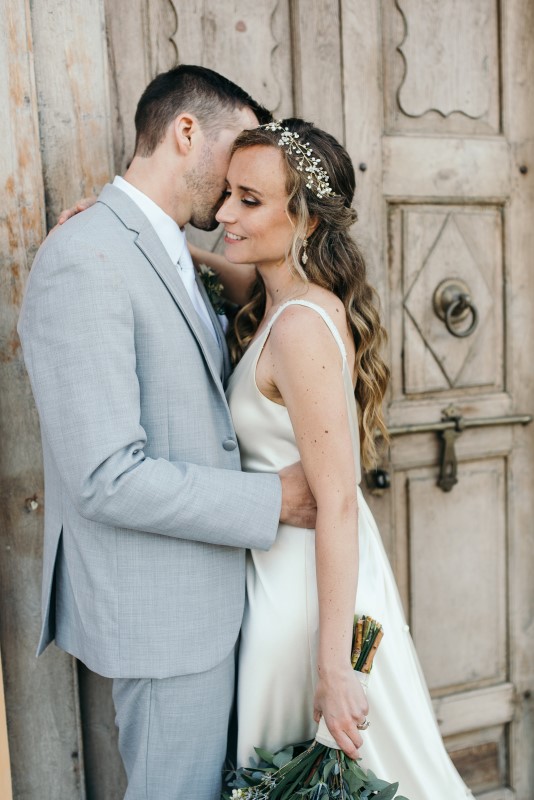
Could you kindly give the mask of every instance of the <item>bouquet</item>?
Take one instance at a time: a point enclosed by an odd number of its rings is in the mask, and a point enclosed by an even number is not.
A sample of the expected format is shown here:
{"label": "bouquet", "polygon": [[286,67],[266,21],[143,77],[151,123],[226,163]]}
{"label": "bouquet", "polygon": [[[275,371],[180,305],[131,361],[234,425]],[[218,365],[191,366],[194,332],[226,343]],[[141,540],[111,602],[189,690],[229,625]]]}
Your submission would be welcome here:
{"label": "bouquet", "polygon": [[[311,800],[395,800],[408,800],[396,794],[399,783],[391,784],[376,777],[371,770],[365,771],[354,760],[349,758],[338,748],[322,719],[314,742],[289,746],[272,754],[261,748],[255,748],[261,763],[254,769],[242,768],[233,772],[223,795],[224,800],[289,800],[293,798],[307,798]],[[354,619],[351,665],[361,676],[362,683],[366,685],[376,652],[383,635],[382,626],[369,616]]]}

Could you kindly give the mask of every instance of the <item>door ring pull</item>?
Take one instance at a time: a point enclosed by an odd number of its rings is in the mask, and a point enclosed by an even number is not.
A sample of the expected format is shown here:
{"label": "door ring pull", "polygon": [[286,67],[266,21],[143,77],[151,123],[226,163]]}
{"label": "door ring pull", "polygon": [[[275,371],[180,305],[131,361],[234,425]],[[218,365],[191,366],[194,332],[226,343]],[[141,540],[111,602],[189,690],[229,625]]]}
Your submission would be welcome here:
{"label": "door ring pull", "polygon": [[[478,324],[479,318],[478,310],[472,301],[468,285],[459,278],[450,278],[441,282],[436,289],[433,296],[433,305],[436,315],[444,322],[449,333],[458,338],[464,338],[470,336],[475,330]],[[470,317],[471,320],[467,328],[459,329],[456,324]]]}
{"label": "door ring pull", "polygon": [[[470,336],[475,330],[478,324],[479,315],[476,306],[473,304],[469,295],[462,293],[448,306],[445,316],[445,324],[449,333],[458,338],[464,338]],[[455,320],[466,308],[471,315],[471,323],[467,328],[460,330],[454,327]]]}

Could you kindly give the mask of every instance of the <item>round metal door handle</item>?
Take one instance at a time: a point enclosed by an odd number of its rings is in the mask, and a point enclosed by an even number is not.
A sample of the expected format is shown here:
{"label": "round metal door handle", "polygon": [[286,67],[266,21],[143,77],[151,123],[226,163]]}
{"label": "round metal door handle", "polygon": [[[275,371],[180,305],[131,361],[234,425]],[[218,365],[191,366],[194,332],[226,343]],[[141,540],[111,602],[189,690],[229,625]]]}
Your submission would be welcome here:
{"label": "round metal door handle", "polygon": [[[435,313],[444,322],[449,333],[458,338],[464,338],[470,336],[476,329],[479,319],[478,311],[471,298],[469,287],[464,281],[455,278],[442,281],[434,292],[433,303]],[[469,323],[466,327],[459,329],[457,325],[467,319]]]}
{"label": "round metal door handle", "polygon": [[[460,294],[456,300],[451,303],[447,309],[445,317],[445,324],[449,333],[458,338],[464,338],[470,336],[475,330],[478,324],[479,315],[475,305],[473,304],[469,295],[464,294]],[[457,320],[458,315],[466,310],[471,314],[471,321],[467,328],[461,329],[455,328],[454,324]]]}

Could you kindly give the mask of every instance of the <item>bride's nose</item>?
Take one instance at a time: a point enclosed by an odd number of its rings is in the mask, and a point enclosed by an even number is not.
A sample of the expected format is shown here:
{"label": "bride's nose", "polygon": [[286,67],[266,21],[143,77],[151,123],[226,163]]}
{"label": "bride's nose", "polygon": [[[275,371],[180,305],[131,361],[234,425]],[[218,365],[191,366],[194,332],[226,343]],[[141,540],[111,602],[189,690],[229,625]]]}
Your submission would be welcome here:
{"label": "bride's nose", "polygon": [[224,199],[221,206],[216,214],[216,220],[220,223],[228,223],[234,221],[235,215],[232,211],[231,195],[227,194]]}

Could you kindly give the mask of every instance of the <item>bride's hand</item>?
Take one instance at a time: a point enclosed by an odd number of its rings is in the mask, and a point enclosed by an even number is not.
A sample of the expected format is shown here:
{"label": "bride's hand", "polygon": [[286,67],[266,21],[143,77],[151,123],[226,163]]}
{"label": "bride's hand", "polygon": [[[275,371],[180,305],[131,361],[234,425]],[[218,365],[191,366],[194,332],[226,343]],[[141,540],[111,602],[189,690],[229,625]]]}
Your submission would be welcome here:
{"label": "bride's hand", "polygon": [[360,758],[359,748],[363,745],[363,739],[357,726],[365,722],[369,707],[363,688],[356,673],[350,666],[335,673],[321,670],[314,700],[314,716],[316,723],[323,716],[330,733],[347,756],[353,759]]}
{"label": "bride's hand", "polygon": [[96,196],[89,196],[91,197],[83,198],[80,200],[72,207],[68,209],[64,209],[60,214],[57,225],[61,225],[70,218],[92,206],[97,200]]}

